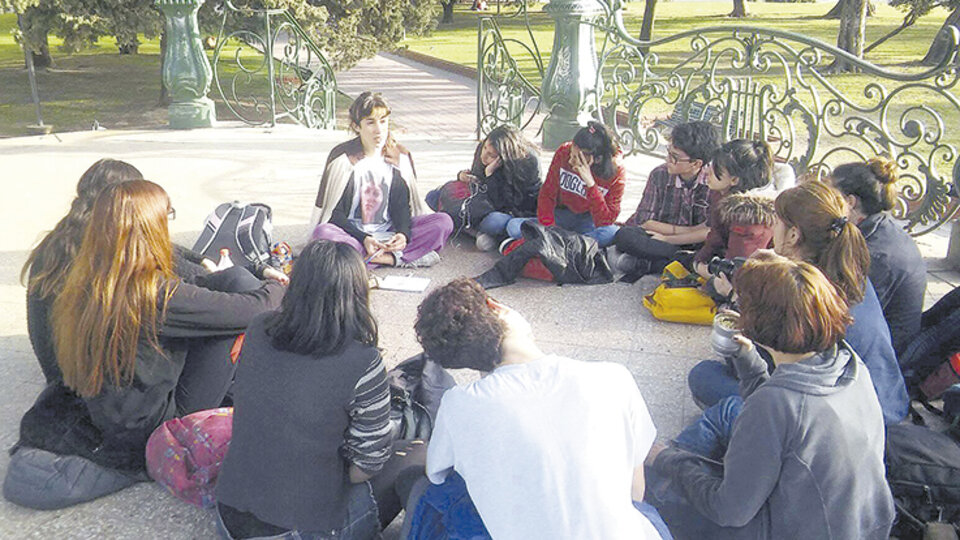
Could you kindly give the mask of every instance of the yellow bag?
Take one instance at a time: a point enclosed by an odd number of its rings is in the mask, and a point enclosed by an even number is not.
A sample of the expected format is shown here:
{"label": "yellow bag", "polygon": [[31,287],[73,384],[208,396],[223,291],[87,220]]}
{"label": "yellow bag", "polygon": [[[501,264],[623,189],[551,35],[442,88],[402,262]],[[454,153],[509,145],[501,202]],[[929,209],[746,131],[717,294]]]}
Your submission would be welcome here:
{"label": "yellow bag", "polygon": [[643,304],[655,318],[666,321],[707,325],[712,325],[717,307],[714,301],[700,290],[700,286],[705,282],[702,277],[690,273],[680,262],[674,261],[666,266],[661,277],[661,282],[654,291],[643,298]]}

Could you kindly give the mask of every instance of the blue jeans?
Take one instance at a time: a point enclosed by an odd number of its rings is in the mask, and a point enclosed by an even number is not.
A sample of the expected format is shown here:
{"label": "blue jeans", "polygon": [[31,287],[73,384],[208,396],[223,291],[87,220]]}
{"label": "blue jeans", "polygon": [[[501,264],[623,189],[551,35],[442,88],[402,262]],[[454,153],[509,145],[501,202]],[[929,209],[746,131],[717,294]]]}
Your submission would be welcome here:
{"label": "blue jeans", "polygon": [[694,399],[704,407],[711,407],[723,399],[730,396],[739,396],[739,381],[733,369],[725,363],[713,360],[706,360],[697,364],[688,375],[688,384]]}
{"label": "blue jeans", "polygon": [[[557,208],[554,213],[556,225],[564,229],[593,238],[602,247],[606,247],[612,244],[615,236],[620,227],[615,225],[611,225],[598,227],[594,225],[593,218],[589,212],[578,214],[564,208]],[[538,219],[532,217],[528,218],[513,218],[506,224],[506,231],[509,236],[515,238],[522,238],[521,227],[523,222]]]}
{"label": "blue jeans", "polygon": [[[656,508],[664,520],[680,538],[703,538],[718,539],[747,537],[742,529],[725,527],[721,527],[704,516],[685,499],[681,491],[671,478],[662,474],[656,468],[646,467],[647,488],[645,499]],[[732,396],[721,400],[715,405],[705,410],[701,418],[683,430],[675,440],[676,447],[702,455],[715,461],[722,460],[729,442],[733,426],[743,407],[743,399],[738,396]]]}
{"label": "blue jeans", "polygon": [[508,223],[515,218],[509,214],[501,212],[495,211],[490,213],[482,219],[478,227],[480,232],[496,236],[505,236]]}
{"label": "blue jeans", "polygon": [[[347,515],[344,526],[338,530],[326,531],[301,531],[293,530],[274,536],[257,537],[249,540],[365,540],[375,537],[380,530],[377,505],[369,481],[351,485],[348,491]],[[217,528],[220,535],[224,540],[235,540],[224,524],[219,512],[217,512]]]}

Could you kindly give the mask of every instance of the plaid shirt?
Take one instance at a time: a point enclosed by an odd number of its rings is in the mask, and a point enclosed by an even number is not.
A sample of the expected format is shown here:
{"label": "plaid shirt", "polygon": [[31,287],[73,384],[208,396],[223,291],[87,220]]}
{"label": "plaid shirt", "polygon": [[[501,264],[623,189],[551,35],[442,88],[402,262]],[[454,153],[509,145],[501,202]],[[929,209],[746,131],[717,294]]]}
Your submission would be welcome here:
{"label": "plaid shirt", "polygon": [[668,173],[666,165],[661,165],[652,171],[648,178],[642,198],[635,213],[626,221],[627,225],[639,225],[649,220],[653,220],[674,225],[685,226],[701,225],[707,221],[709,206],[709,189],[706,183],[705,174],[703,169],[695,181],[685,184],[679,176],[673,176]]}

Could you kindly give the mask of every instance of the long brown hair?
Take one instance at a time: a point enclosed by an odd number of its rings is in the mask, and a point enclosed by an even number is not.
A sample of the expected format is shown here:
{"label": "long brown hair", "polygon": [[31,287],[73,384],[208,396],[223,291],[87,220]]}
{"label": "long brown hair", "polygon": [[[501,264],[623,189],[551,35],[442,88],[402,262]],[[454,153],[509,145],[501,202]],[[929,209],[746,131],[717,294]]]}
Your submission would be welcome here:
{"label": "long brown hair", "polygon": [[90,397],[99,394],[105,382],[120,385],[129,384],[133,378],[138,344],[142,338],[147,345],[159,350],[157,336],[158,322],[174,287],[166,287],[161,302],[161,286],[166,282],[175,284],[167,218],[170,206],[168,196],[160,186],[145,180],[135,180],[107,186],[95,200],[86,232],[75,259],[65,279],[62,291],[54,302],[52,316],[56,356],[66,384],[81,396]]}
{"label": "long brown hair", "polygon": [[61,290],[64,280],[82,242],[94,200],[105,186],[129,180],[143,179],[141,172],[132,165],[125,162],[106,158],[97,161],[83,173],[77,185],[77,194],[68,212],[44,238],[31,253],[21,271],[21,282],[27,281],[28,291],[43,298],[49,298]]}
{"label": "long brown hair", "polygon": [[819,268],[827,276],[850,305],[854,305],[862,301],[870,262],[869,252],[864,238],[857,226],[847,220],[847,204],[839,191],[823,182],[816,181],[802,184],[781,193],[775,201],[777,216],[789,227],[795,227],[800,233],[799,250],[805,259]]}

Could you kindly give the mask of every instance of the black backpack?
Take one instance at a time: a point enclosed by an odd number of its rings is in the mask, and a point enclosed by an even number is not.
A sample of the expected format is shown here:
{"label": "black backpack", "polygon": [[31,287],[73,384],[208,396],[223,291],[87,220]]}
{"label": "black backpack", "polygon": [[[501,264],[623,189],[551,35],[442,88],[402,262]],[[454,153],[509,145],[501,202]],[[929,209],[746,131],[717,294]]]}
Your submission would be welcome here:
{"label": "black backpack", "polygon": [[897,519],[892,535],[903,539],[922,538],[933,528],[960,530],[960,446],[949,436],[925,427],[909,424],[887,426],[885,457],[888,481],[897,506]]}
{"label": "black backpack", "polygon": [[269,206],[258,203],[246,203],[234,202],[221,204],[206,218],[204,226],[193,249],[216,263],[219,259],[221,248],[229,249],[231,259],[234,265],[250,268],[257,268],[269,262],[272,243],[272,212]]}

